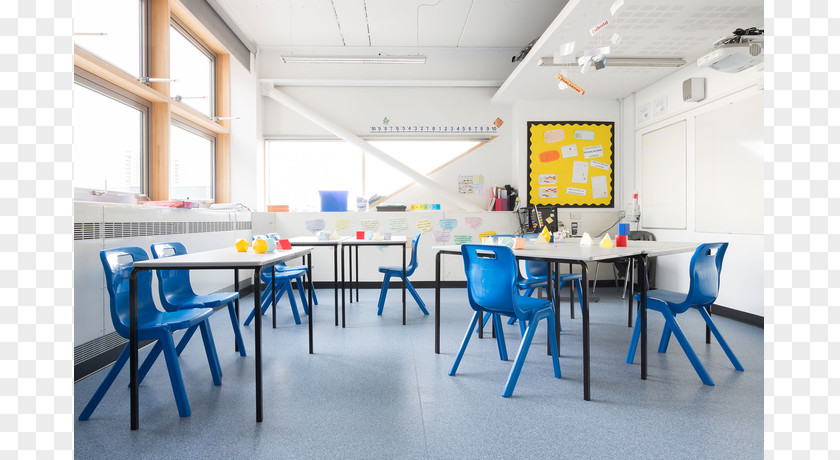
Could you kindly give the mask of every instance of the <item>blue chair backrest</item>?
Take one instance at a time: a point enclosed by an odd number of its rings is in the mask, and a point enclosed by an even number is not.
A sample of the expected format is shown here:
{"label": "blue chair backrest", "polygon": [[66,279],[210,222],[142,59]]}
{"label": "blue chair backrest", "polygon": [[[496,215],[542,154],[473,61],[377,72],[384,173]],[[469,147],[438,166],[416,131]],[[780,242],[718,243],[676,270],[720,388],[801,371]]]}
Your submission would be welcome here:
{"label": "blue chair backrest", "polygon": [[419,240],[422,234],[423,233],[418,232],[413,238],[412,243],[412,249],[410,262],[406,268],[406,276],[411,276],[417,268],[418,264],[417,252]]}
{"label": "blue chair backrest", "polygon": [[461,248],[468,286],[468,297],[472,308],[477,311],[485,311],[507,313],[514,313],[519,317],[523,312],[518,312],[515,300],[517,292],[516,285],[518,270],[516,260],[511,249],[505,246],[489,245],[463,244]]}
{"label": "blue chair backrest", "polygon": [[[149,260],[147,253],[140,247],[125,247],[100,251],[100,257],[105,274],[107,289],[110,296],[110,308],[112,321],[117,332],[124,338],[129,338],[129,312],[130,306],[129,277],[135,261]],[[147,270],[138,273],[137,280],[137,290],[138,324],[146,322],[159,313],[154,303],[151,288],[151,272]]]}
{"label": "blue chair backrest", "polygon": [[543,278],[547,277],[547,262],[534,261],[530,260],[525,261],[526,268],[526,272],[529,278]]}
{"label": "blue chair backrest", "polygon": [[[192,297],[196,295],[191,286],[189,272],[189,270],[156,270],[158,280],[159,292],[161,301],[165,310],[170,311],[178,310],[178,303],[177,299],[181,298]],[[151,248],[152,254],[155,259],[177,255],[188,254],[184,245],[178,242],[152,244]]]}
{"label": "blue chair backrest", "polygon": [[674,311],[680,313],[693,305],[698,306],[705,306],[710,305],[716,300],[719,291],[720,273],[724,256],[729,243],[708,243],[699,245],[691,259],[689,268],[691,280],[686,302],[682,311]]}

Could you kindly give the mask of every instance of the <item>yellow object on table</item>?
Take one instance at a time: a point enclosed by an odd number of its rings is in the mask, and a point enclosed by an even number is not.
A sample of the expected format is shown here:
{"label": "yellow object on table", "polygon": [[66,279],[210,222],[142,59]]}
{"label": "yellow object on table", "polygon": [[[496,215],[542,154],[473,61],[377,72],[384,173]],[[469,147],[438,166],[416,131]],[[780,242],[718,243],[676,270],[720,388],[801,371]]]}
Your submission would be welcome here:
{"label": "yellow object on table", "polygon": [[238,252],[247,252],[247,251],[250,246],[250,245],[247,241],[243,239],[239,239],[235,244],[235,247]]}
{"label": "yellow object on table", "polygon": [[262,239],[256,239],[253,244],[254,253],[255,252],[260,254],[265,253],[268,248],[268,244],[266,240]]}

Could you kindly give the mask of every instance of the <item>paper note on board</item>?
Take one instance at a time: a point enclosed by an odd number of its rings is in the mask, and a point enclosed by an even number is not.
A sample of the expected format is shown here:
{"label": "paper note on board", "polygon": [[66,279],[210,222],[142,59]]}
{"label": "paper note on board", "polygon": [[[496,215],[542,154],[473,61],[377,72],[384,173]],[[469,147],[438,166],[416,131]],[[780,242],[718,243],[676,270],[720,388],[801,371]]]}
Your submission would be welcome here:
{"label": "paper note on board", "polygon": [[326,225],[324,219],[316,219],[312,220],[305,220],[305,228],[309,231],[314,233],[320,231],[324,229]]}
{"label": "paper note on board", "polygon": [[595,158],[603,156],[603,149],[602,145],[596,145],[583,148],[584,154],[584,158],[587,159]]}
{"label": "paper note on board", "polygon": [[607,176],[594,176],[591,181],[592,187],[592,198],[608,198],[607,180]]}
{"label": "paper note on board", "polygon": [[568,194],[582,196],[586,196],[586,190],[584,189],[572,187],[567,187],[566,189],[566,193]]}
{"label": "paper note on board", "polygon": [[449,219],[440,219],[439,222],[439,226],[444,230],[452,230],[457,227],[457,219],[453,219],[447,218]]}
{"label": "paper note on board", "polygon": [[375,231],[379,229],[380,223],[378,220],[361,220],[360,225],[363,230],[370,231]]}
{"label": "paper note on board", "polygon": [[539,197],[542,198],[556,198],[557,196],[557,187],[539,187]]}
{"label": "paper note on board", "polygon": [[454,235],[454,242],[456,245],[467,244],[472,243],[473,239],[472,235],[456,235],[458,234]]}
{"label": "paper note on board", "polygon": [[566,145],[561,147],[562,155],[564,159],[570,158],[578,156],[577,144]]}
{"label": "paper note on board", "polygon": [[540,174],[539,177],[539,185],[552,185],[557,183],[557,175],[555,174]]}
{"label": "paper note on board", "polygon": [[574,163],[571,182],[576,183],[580,183],[584,184],[588,182],[588,176],[589,162],[583,161],[574,161]]}
{"label": "paper note on board", "polygon": [[407,218],[392,218],[394,219],[389,219],[388,224],[389,228],[394,232],[399,232],[407,229]]}
{"label": "paper note on board", "polygon": [[351,223],[349,219],[337,219],[333,221],[333,226],[336,231],[341,231],[346,229],[350,227]]}
{"label": "paper note on board", "polygon": [[438,243],[445,243],[449,241],[450,239],[450,232],[448,231],[434,231],[433,233],[435,242]]}
{"label": "paper note on board", "polygon": [[544,133],[544,137],[545,143],[552,143],[562,141],[565,137],[565,131],[562,129],[552,129],[554,130],[549,130]]}
{"label": "paper note on board", "polygon": [[574,138],[577,140],[590,140],[588,141],[594,140],[595,135],[594,131],[586,130],[576,130],[574,134]]}
{"label": "paper note on board", "polygon": [[422,232],[424,232],[428,231],[432,229],[432,224],[431,220],[427,219],[420,219],[416,224],[416,229]]}
{"label": "paper note on board", "polygon": [[596,168],[607,171],[609,171],[610,167],[610,165],[609,164],[593,160],[590,162],[590,166]]}
{"label": "paper note on board", "polygon": [[475,217],[469,216],[471,217],[465,217],[465,223],[470,227],[474,229],[476,229],[482,225],[483,221],[481,217]]}

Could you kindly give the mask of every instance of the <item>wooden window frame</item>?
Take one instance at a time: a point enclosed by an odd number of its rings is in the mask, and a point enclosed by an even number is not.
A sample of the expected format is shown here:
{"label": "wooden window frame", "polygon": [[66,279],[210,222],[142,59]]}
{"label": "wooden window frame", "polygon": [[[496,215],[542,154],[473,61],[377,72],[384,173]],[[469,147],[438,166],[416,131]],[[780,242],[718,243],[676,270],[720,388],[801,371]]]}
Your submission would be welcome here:
{"label": "wooden window frame", "polygon": [[[75,47],[74,52],[74,63],[77,68],[87,72],[147,102],[149,106],[147,161],[145,165],[147,181],[146,186],[147,193],[152,200],[169,200],[169,129],[174,117],[198,130],[214,133],[216,151],[214,168],[215,174],[213,186],[215,193],[215,203],[230,202],[230,120],[216,121],[189,106],[170,97],[168,82],[141,83],[135,77],[83,48]],[[213,76],[215,84],[214,106],[214,117],[230,117],[230,54],[189,11],[179,0],[142,0],[145,24],[140,30],[145,34],[142,40],[145,49],[143,66],[148,77],[169,78],[169,36],[171,23],[175,22],[205,49],[215,55],[215,71]]]}

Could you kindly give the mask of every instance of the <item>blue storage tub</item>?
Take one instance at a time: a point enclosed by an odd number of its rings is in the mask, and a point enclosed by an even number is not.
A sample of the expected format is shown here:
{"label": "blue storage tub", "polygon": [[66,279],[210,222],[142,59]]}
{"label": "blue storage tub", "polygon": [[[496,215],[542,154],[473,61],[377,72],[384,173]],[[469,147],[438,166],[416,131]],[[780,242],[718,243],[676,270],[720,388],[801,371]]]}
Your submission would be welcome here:
{"label": "blue storage tub", "polygon": [[321,212],[347,212],[347,207],[349,191],[319,191],[321,202]]}

